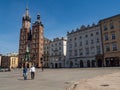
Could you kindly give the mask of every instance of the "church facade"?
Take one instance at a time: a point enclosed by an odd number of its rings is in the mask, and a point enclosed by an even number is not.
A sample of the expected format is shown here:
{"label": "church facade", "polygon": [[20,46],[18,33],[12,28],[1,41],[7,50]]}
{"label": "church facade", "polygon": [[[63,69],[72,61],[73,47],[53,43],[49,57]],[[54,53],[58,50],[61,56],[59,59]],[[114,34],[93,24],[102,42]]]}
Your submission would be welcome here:
{"label": "church facade", "polygon": [[27,7],[25,14],[22,18],[22,26],[20,30],[19,48],[19,57],[18,61],[19,59],[18,65],[19,63],[19,67],[22,67],[25,61],[26,63],[27,61],[27,67],[30,67],[31,64],[33,64],[37,67],[41,67],[42,66],[41,61],[42,63],[41,59],[42,60],[41,58],[43,57],[43,51],[44,35],[44,27],[40,19],[40,15],[38,13],[37,18],[37,19],[31,26],[31,17],[30,17],[28,8]]}

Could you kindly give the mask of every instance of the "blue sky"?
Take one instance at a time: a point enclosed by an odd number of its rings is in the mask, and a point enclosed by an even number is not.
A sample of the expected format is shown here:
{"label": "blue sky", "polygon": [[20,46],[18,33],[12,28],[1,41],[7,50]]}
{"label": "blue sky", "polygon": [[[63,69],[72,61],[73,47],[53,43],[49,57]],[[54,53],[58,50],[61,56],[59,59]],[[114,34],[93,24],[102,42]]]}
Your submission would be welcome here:
{"label": "blue sky", "polygon": [[32,19],[32,23],[33,22],[37,19],[36,18],[37,13],[40,13],[42,22],[44,25],[44,34],[46,38],[52,39],[58,37],[66,36],[67,32],[68,31],[72,31],[70,30],[78,28],[82,25],[86,25],[94,23],[96,23],[101,19],[116,15],[116,14],[120,14],[120,0],[0,0],[0,53],[2,54],[6,54],[12,52],[18,52],[19,42],[19,35],[20,29],[22,25],[22,16],[23,16],[25,12],[26,7],[27,5],[29,9],[29,13]]}

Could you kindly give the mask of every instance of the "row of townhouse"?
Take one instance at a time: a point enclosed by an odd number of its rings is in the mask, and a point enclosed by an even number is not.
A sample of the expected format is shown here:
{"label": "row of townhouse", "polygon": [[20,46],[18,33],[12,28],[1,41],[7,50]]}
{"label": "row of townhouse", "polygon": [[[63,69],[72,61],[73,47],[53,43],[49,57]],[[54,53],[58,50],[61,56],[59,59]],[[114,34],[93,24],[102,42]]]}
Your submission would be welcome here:
{"label": "row of townhouse", "polygon": [[[116,15],[114,16],[100,20],[98,24],[96,26],[95,24],[86,26],[82,25],[81,27],[71,31],[72,32],[67,32],[67,39],[63,38],[59,39],[60,38],[55,38],[53,41],[47,40],[44,40],[44,58],[43,57],[45,67],[57,68],[64,67],[94,67],[113,66],[120,66],[120,26],[120,15]],[[45,41],[47,41],[47,43],[45,43]]]}

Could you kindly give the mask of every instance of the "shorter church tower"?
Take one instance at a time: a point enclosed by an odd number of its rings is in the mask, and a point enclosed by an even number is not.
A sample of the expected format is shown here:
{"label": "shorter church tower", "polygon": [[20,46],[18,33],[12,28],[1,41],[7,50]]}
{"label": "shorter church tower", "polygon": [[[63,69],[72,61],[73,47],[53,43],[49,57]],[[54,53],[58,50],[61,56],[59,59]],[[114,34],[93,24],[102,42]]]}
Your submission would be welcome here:
{"label": "shorter church tower", "polygon": [[43,30],[44,27],[40,19],[40,14],[37,15],[37,20],[36,20],[34,24],[33,22],[32,29],[32,48],[31,46],[32,50],[31,48],[32,52],[31,50],[33,57],[34,55],[34,60],[37,66],[37,67],[41,67],[42,65],[41,66],[42,60],[41,62],[43,55],[43,40],[44,42],[43,37],[44,32],[43,34],[44,31]]}

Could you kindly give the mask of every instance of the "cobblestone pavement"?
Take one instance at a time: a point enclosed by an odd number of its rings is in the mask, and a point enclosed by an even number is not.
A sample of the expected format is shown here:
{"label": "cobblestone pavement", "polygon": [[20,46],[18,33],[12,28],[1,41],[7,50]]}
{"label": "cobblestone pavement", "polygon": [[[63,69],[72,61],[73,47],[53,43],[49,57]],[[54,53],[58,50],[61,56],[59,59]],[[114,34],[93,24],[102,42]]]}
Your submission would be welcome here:
{"label": "cobblestone pavement", "polygon": [[37,69],[36,72],[36,76],[34,80],[31,80],[30,77],[30,73],[28,73],[28,80],[23,80],[22,73],[22,69],[17,69],[13,70],[10,72],[0,72],[0,90],[69,90],[69,87],[75,83],[76,82],[83,79],[88,79],[108,74],[119,72],[120,68],[120,67],[113,67],[115,68],[109,67],[111,68],[82,68],[66,69],[45,69],[42,73],[41,69]]}

